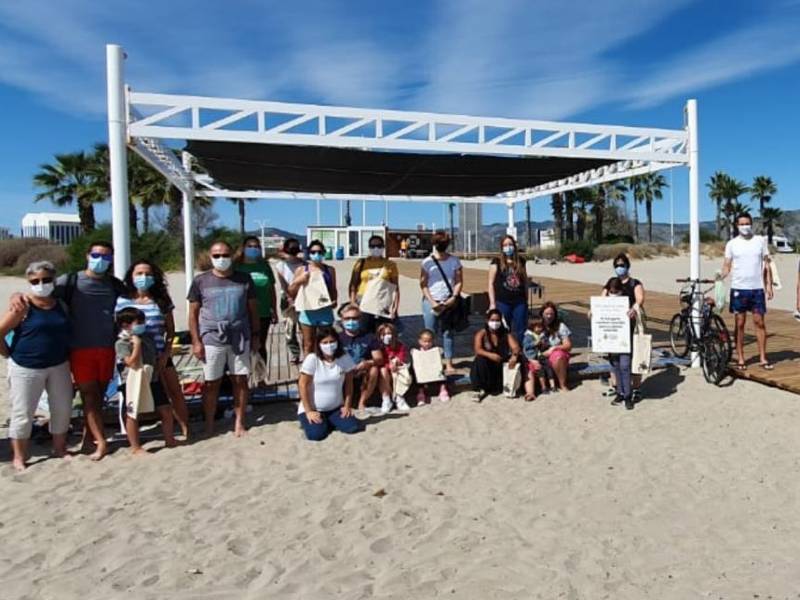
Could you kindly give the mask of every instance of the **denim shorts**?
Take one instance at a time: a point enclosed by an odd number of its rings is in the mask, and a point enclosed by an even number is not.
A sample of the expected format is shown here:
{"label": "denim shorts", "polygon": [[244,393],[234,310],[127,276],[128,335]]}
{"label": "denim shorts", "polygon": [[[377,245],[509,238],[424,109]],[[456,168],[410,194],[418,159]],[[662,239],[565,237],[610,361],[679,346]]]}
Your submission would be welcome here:
{"label": "denim shorts", "polygon": [[742,290],[732,289],[730,295],[730,312],[735,314],[751,312],[755,314],[765,315],[767,312],[765,293],[763,289],[751,290]]}

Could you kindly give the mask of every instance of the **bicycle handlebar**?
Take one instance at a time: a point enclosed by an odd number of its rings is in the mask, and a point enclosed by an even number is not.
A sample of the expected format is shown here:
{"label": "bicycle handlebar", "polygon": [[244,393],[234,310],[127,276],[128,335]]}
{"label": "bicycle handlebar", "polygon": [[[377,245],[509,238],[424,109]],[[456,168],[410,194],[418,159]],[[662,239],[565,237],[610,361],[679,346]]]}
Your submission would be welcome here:
{"label": "bicycle handlebar", "polygon": [[676,282],[681,283],[689,283],[710,284],[715,284],[717,280],[703,279],[680,278],[675,280]]}

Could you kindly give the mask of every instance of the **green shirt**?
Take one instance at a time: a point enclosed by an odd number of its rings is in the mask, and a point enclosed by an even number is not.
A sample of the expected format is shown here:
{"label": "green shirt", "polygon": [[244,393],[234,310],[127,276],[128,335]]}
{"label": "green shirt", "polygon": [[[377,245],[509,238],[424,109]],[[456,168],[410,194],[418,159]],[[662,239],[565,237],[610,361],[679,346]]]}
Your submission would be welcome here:
{"label": "green shirt", "polygon": [[270,265],[267,261],[260,260],[253,263],[240,263],[236,265],[235,270],[239,272],[247,273],[250,275],[255,287],[259,315],[262,319],[271,317],[273,311],[272,300],[275,281],[274,274]]}

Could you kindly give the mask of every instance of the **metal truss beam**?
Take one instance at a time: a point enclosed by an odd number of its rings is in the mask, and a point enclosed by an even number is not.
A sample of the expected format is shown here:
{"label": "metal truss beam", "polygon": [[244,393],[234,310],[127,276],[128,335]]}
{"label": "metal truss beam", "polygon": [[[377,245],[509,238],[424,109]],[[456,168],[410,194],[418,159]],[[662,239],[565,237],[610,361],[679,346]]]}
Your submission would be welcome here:
{"label": "metal truss beam", "polygon": [[684,164],[688,162],[687,131],[679,130],[494,118],[401,111],[367,109],[190,96],[130,92],[128,96],[131,109],[128,133],[133,138],[171,139],[284,144],[401,151],[438,152],[506,156],[589,158],[621,161],[625,160],[650,161]]}
{"label": "metal truss beam", "polygon": [[154,139],[148,138],[133,138],[129,145],[138,154],[154,168],[158,171],[182,192],[186,193],[192,189],[192,175],[186,172],[174,153]]}

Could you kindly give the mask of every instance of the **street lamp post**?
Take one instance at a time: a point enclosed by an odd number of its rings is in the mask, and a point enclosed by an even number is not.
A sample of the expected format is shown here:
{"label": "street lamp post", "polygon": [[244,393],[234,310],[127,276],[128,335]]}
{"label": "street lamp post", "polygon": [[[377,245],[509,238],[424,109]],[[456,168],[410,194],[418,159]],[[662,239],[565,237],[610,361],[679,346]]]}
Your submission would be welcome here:
{"label": "street lamp post", "polygon": [[265,219],[263,220],[258,219],[254,219],[254,221],[260,228],[261,232],[260,239],[260,243],[262,251],[262,257],[266,256],[265,241],[265,230],[268,225],[269,221]]}

